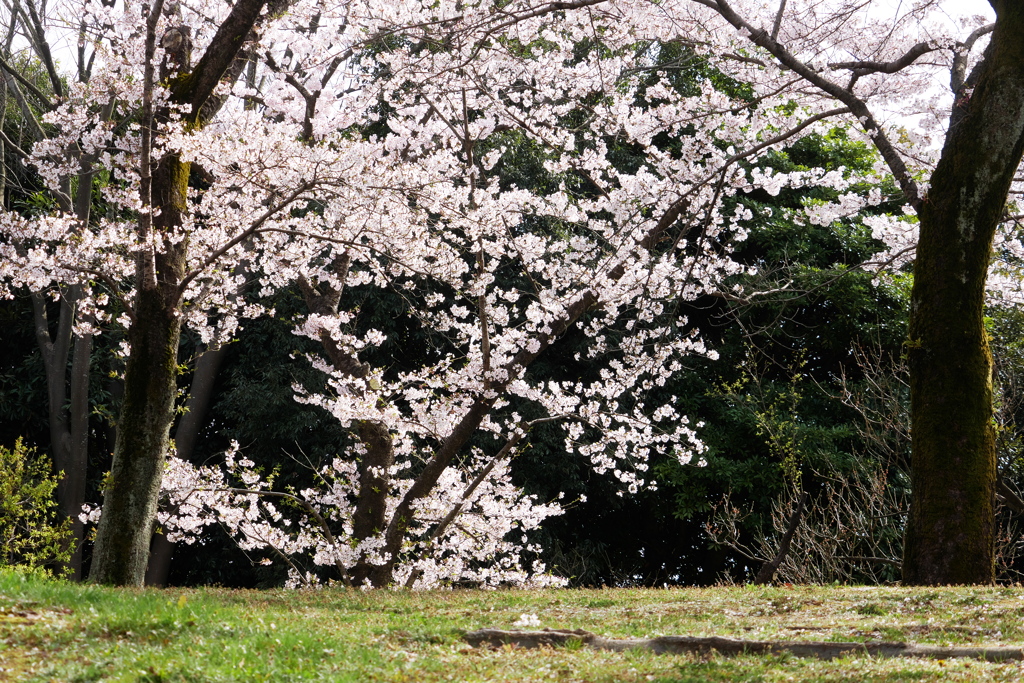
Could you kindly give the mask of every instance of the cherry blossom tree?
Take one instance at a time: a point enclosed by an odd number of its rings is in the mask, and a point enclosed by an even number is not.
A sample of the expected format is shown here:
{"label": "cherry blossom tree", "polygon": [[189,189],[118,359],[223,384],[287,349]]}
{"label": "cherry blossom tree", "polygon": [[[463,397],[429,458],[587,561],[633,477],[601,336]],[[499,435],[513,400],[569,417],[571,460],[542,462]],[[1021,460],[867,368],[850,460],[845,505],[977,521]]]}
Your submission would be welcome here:
{"label": "cherry blossom tree", "polygon": [[[4,7],[0,24],[6,27],[0,66],[2,98],[8,112],[15,111],[17,134],[0,138],[0,151],[19,160],[18,166],[29,166],[31,145],[52,136],[56,130],[44,119],[68,94],[68,80],[84,85],[89,82],[98,59],[111,47],[104,44],[109,36],[97,31],[88,14],[75,16],[71,5],[26,2]],[[95,320],[83,302],[83,283],[72,280],[51,282],[46,290],[28,289],[33,308],[36,338],[44,364],[48,393],[50,443],[59,477],[58,498],[61,510],[73,522],[74,538],[70,563],[72,577],[81,578],[83,529],[78,517],[85,499],[89,433],[89,380]],[[62,176],[50,187],[29,186],[34,179],[29,169],[2,167],[0,173],[7,208],[27,201],[25,195],[38,190],[31,201],[50,204],[66,215],[74,215],[81,230],[95,220],[95,192],[104,169],[98,162],[97,150],[85,154],[81,145],[72,145],[62,151],[78,163],[65,165]],[[217,347],[198,354],[187,410],[175,429],[178,453],[187,458],[206,407],[223,350]],[[78,104],[96,108],[99,119],[113,126],[126,126],[126,119],[116,120],[112,101]],[[62,62],[71,62],[74,70],[64,74],[57,66]],[[69,51],[63,46],[77,40],[77,49]]]}
{"label": "cherry blossom tree", "polygon": [[[102,46],[90,82],[75,85],[46,117],[57,132],[34,146],[31,161],[52,188],[76,168],[66,150],[82,148],[111,177],[102,190],[113,211],[88,224],[63,211],[39,217],[3,215],[4,282],[11,286],[75,283],[96,330],[111,324],[127,328],[125,394],[97,538],[92,578],[103,583],[138,584],[142,580],[169,445],[181,325],[188,325],[209,345],[228,340],[244,319],[267,313],[253,298],[295,284],[309,307],[295,332],[319,341],[325,354],[309,359],[330,378],[328,390],[295,387],[297,399],[329,411],[353,435],[317,490],[288,494],[306,510],[309,528],[340,525],[345,542],[280,539],[277,545],[309,549],[356,585],[424,584],[465,573],[453,565],[440,570],[437,558],[466,563],[508,555],[498,536],[462,552],[454,521],[486,491],[495,528],[504,529],[500,507],[517,509],[522,495],[507,488],[506,465],[540,419],[563,427],[566,449],[590,460],[597,474],[614,477],[626,493],[654,484],[647,471],[652,458],[699,459],[704,446],[673,400],[650,402],[647,397],[693,354],[712,356],[678,307],[701,296],[743,297],[722,283],[742,268],[730,259],[731,245],[752,229],[745,192],[817,185],[841,191],[839,201],[805,206],[798,217],[824,225],[883,199],[847,191],[857,178],[840,171],[761,172],[750,162],[794,137],[829,126],[834,116],[866,116],[854,100],[808,93],[802,73],[750,50],[723,8],[690,2],[415,3],[240,0],[231,6],[199,1],[151,4],[84,3],[88,39]],[[366,363],[367,352],[385,341],[381,332],[357,329],[361,313],[350,292],[385,287],[406,297],[406,314],[441,340],[421,368],[398,370]],[[572,336],[583,341],[576,361],[602,360],[602,371],[541,378],[530,372],[537,357]],[[282,494],[243,478],[244,489],[202,504],[225,520],[236,504]],[[885,161],[870,176],[888,173],[903,158],[872,118],[867,126]],[[514,185],[501,172],[526,153],[537,163],[531,181]],[[236,525],[247,542],[276,531]],[[897,177],[907,193],[916,186],[905,163]],[[749,87],[723,88],[722,77]],[[452,553],[430,554],[449,541]]]}
{"label": "cherry blossom tree", "polygon": [[[353,264],[368,257],[357,239],[347,239],[322,258],[321,270],[297,276],[312,314],[298,331],[324,342],[335,378],[335,395],[307,397],[356,428],[363,454],[352,535],[360,543],[379,537],[379,554],[360,556],[351,572],[353,582],[384,586],[395,581],[395,563],[416,516],[414,511],[481,429],[509,439],[501,453],[521,438],[522,421],[513,402],[529,400],[566,424],[566,448],[591,457],[598,471],[610,471],[634,491],[650,454],[675,450],[684,458],[700,445],[671,406],[636,407],[625,413],[619,404],[680,369],[674,356],[706,352],[698,341],[680,334],[677,320],[664,327],[667,298],[689,299],[717,289],[717,283],[737,268],[725,256],[745,214],[724,211],[720,200],[750,183],[737,163],[826,117],[805,118],[769,107],[760,115],[742,117],[756,128],[778,127],[746,151],[722,150],[717,132],[691,136],[681,131],[703,116],[727,115],[736,103],[708,83],[687,94],[635,68],[638,50],[653,62],[659,50],[653,39],[638,45],[633,23],[620,32],[622,13],[552,15],[549,6],[500,21],[512,36],[492,42],[494,17],[457,14],[444,23],[431,7],[417,21],[386,18],[381,33],[402,22],[409,48],[374,52],[363,60],[377,76],[372,85],[393,112],[383,123],[391,134],[384,141],[405,156],[404,173],[416,168],[431,174],[441,158],[455,182],[421,184],[414,197],[444,231],[389,236],[385,259],[364,260],[366,274],[353,279]],[[355,316],[338,309],[347,285],[371,282],[406,287],[405,279],[426,275],[462,302],[440,293],[426,297],[417,316],[452,339],[461,354],[400,378],[378,374],[357,359],[373,335],[357,338],[343,329]],[[527,368],[545,349],[583,320],[595,341],[591,355],[622,354],[610,371],[597,382],[531,383]],[[503,186],[490,171],[504,159],[513,132],[543,150],[556,188],[541,195]],[[384,501],[393,484],[387,472],[403,453],[432,453],[394,507]],[[646,157],[640,169],[620,170],[613,161],[615,144],[637,146]],[[810,173],[803,177],[771,179],[773,183],[848,182],[840,176]],[[668,154],[652,141],[667,130],[677,135],[685,149]],[[569,232],[567,240],[524,227],[540,218]],[[350,228],[365,243],[370,237],[365,223]],[[602,438],[588,444],[587,428],[597,428]],[[310,113],[316,104],[295,86]],[[658,422],[675,421],[675,430],[658,430]],[[509,287],[508,272],[526,279]],[[588,53],[579,44],[600,36]],[[316,121],[306,118],[302,130],[316,130]],[[425,259],[420,250],[425,242],[434,252]],[[607,334],[626,337],[610,345]]]}
{"label": "cherry blossom tree", "polygon": [[[288,586],[317,585],[322,579],[315,570],[317,565],[335,569],[331,578],[352,586],[351,570],[378,553],[381,539],[373,537],[354,543],[354,514],[360,490],[359,463],[338,457],[317,472],[317,486],[297,493],[276,492],[248,458],[238,458],[236,442],[225,455],[225,467],[195,466],[176,458],[170,458],[164,480],[165,508],[157,516],[166,536],[175,542],[194,543],[209,524],[221,524],[244,551],[271,551],[263,561],[283,560],[289,566]],[[536,587],[565,584],[565,579],[549,575],[541,561],[526,559],[525,554],[536,556],[541,549],[527,542],[527,534],[548,517],[561,513],[560,503],[543,504],[524,494],[510,482],[507,456],[494,459],[470,481],[464,468],[448,468],[430,495],[418,501],[410,535],[393,565],[395,583],[410,588],[429,588],[460,583],[488,587],[505,586]],[[414,480],[394,471],[388,473],[396,486],[386,498],[392,509]],[[288,506],[302,510],[298,518],[288,513]],[[93,509],[90,516],[95,517],[101,511]]]}
{"label": "cherry blossom tree", "polygon": [[[87,7],[79,38],[106,52],[97,78],[78,83],[47,116],[60,132],[34,147],[36,167],[53,190],[69,183],[83,155],[112,174],[127,171],[128,185],[108,186],[109,199],[139,216],[135,221],[109,221],[97,231],[89,227],[87,218],[63,214],[25,223],[20,216],[8,215],[15,252],[11,261],[19,265],[13,276],[17,284],[71,281],[76,287],[90,288],[84,274],[107,284],[107,293],[85,293],[87,315],[78,322],[88,328],[90,316],[99,322],[109,315],[103,309],[112,294],[130,326],[130,351],[114,461],[106,494],[108,513],[98,531],[92,576],[100,582],[135,583],[144,569],[174,397],[182,278],[189,278],[181,242],[168,234],[182,228],[188,170],[177,154],[160,151],[153,159],[153,130],[173,118],[197,129],[217,110],[222,98],[210,97],[223,76],[244,63],[236,58],[240,46],[259,18],[263,2],[233,7],[196,66],[196,76],[188,79],[191,43],[188,26],[173,26],[173,12],[161,13],[161,6],[128,8],[117,18],[109,6]],[[120,138],[127,147],[113,153],[123,158],[138,152],[139,163],[120,167],[110,152]],[[175,89],[155,89],[156,75],[165,80],[176,73],[179,78]],[[156,57],[157,23],[165,22],[160,56]],[[130,296],[122,291],[123,283],[132,283],[127,264],[134,265],[134,282]],[[141,120],[140,135],[130,130],[134,118]],[[43,256],[46,244],[57,246],[63,232],[63,244]],[[113,116],[121,116],[123,126],[107,125]],[[142,79],[132,79],[139,64],[144,65]],[[117,228],[127,227],[133,232],[117,234]],[[141,38],[133,27],[144,26]],[[115,265],[116,256],[128,256]]]}

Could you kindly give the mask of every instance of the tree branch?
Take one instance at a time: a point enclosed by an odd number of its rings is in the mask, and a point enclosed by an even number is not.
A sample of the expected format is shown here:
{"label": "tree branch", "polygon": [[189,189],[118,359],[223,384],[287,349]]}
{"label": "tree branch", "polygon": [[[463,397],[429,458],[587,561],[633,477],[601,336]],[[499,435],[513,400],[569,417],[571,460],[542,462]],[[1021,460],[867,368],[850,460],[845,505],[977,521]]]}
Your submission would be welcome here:
{"label": "tree branch", "polygon": [[176,102],[191,105],[192,117],[198,117],[204,105],[211,96],[224,75],[234,61],[240,50],[242,41],[256,24],[268,0],[240,0],[218,29],[209,46],[195,66],[189,76],[178,79],[172,87],[172,94]]}
{"label": "tree branch", "polygon": [[791,516],[788,526],[780,543],[778,551],[774,558],[764,564],[761,568],[753,581],[753,585],[767,585],[772,581],[778,568],[785,559],[789,551],[795,533],[803,514],[808,497],[808,493],[803,491]]}
{"label": "tree branch", "polygon": [[926,42],[922,42],[915,45],[901,57],[895,60],[887,62],[879,62],[870,60],[830,63],[829,67],[833,69],[851,70],[855,76],[862,76],[874,73],[885,73],[890,74],[895,73],[909,66],[920,56],[940,49]]}
{"label": "tree branch", "polygon": [[42,107],[48,111],[54,110],[54,106],[50,99],[22,74],[0,55],[0,67],[14,78],[32,94],[39,102]]}
{"label": "tree branch", "polygon": [[772,40],[777,40],[778,35],[781,28],[781,24],[785,9],[787,4],[787,0],[781,0],[773,25],[771,36]]}
{"label": "tree branch", "polygon": [[320,527],[326,539],[334,551],[335,565],[339,571],[346,585],[351,585],[348,573],[341,561],[337,541],[324,517],[307,501],[294,495],[282,492],[255,490],[236,488],[198,488],[192,490],[186,497],[195,492],[224,492],[239,495],[253,495],[285,499],[298,504],[315,520]]}
{"label": "tree branch", "polygon": [[43,63],[48,75],[55,94],[58,98],[63,98],[64,94],[63,82],[57,72],[51,53],[49,45],[45,37],[45,29],[39,15],[31,1],[27,3],[30,19],[28,29],[29,37],[34,46],[39,58]]}
{"label": "tree branch", "polygon": [[981,27],[972,32],[964,42],[958,44],[953,51],[953,60],[950,85],[954,94],[959,94],[961,89],[967,84],[966,69],[971,50],[976,42],[983,36],[993,31],[995,27],[994,23]]}
{"label": "tree branch", "polygon": [[848,90],[824,77],[796,57],[784,46],[771,37],[766,30],[754,27],[735,12],[726,0],[693,0],[717,11],[724,19],[736,28],[749,34],[749,40],[766,50],[776,58],[781,65],[791,70],[825,93],[845,104],[858,119],[882,156],[910,204],[916,209],[921,205],[920,191],[907,166],[880,126],[865,102]]}

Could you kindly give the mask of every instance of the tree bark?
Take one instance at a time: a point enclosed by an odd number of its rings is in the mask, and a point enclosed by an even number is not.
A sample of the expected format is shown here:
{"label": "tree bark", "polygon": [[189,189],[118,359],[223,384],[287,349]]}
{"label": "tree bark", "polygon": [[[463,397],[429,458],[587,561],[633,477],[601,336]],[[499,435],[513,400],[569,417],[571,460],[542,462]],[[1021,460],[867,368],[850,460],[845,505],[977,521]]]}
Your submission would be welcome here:
{"label": "tree bark", "polygon": [[907,584],[982,584],[994,582],[994,498],[997,478],[992,405],[992,361],[984,325],[985,285],[994,232],[1004,213],[1009,188],[1024,147],[1024,2],[1005,0],[996,3],[997,22],[976,89],[959,93],[941,158],[931,178],[931,187],[920,209],[920,237],[917,250],[907,346],[910,368],[912,443],[912,500],[904,547],[903,578]]}
{"label": "tree bark", "polygon": [[135,300],[135,319],[129,331],[131,350],[125,372],[125,391],[119,420],[112,468],[105,486],[102,514],[97,530],[90,580],[99,583],[118,585],[142,585],[147,564],[153,522],[155,518],[164,462],[167,451],[176,390],[178,344],[180,335],[180,319],[177,315],[177,300],[169,301],[159,289],[140,289]]}
{"label": "tree bark", "polygon": [[83,334],[76,337],[73,348],[68,411],[70,415],[70,447],[65,454],[67,460],[59,461],[55,460],[56,468],[64,474],[58,484],[57,497],[62,514],[71,520],[73,551],[67,565],[71,569],[70,579],[77,581],[82,579],[82,569],[84,534],[84,523],[79,519],[85,502],[88,457],[90,404],[89,399],[89,387],[92,346],[92,334]]}
{"label": "tree bark", "polygon": [[[141,256],[132,324],[128,332],[130,352],[125,371],[125,386],[111,471],[105,487],[102,515],[98,525],[90,581],[118,585],[142,585],[148,560],[149,549],[173,417],[177,378],[177,353],[180,339],[179,284],[184,276],[187,239]],[[172,153],[160,160],[153,175],[152,190],[153,205],[161,208],[152,228],[160,235],[180,225],[186,211],[189,166]],[[151,266],[157,278],[144,277],[141,273]]]}
{"label": "tree bark", "polygon": [[[61,290],[60,311],[55,330],[51,333],[46,308],[46,295],[40,291],[31,294],[34,310],[36,340],[43,358],[47,387],[50,449],[55,471],[59,474],[57,496],[60,512],[72,520],[72,555],[65,568],[70,570],[69,578],[77,580],[81,579],[82,544],[84,537],[84,526],[78,517],[85,502],[85,479],[87,463],[89,402],[88,389],[91,354],[91,335],[74,336],[73,330],[81,289],[75,285]],[[71,362],[70,381],[68,375],[68,361],[70,357]]]}
{"label": "tree bark", "polygon": [[[357,503],[353,515],[353,539],[363,541],[382,532],[386,526],[386,512],[387,494],[390,487],[390,468],[394,463],[394,449],[391,434],[384,424],[368,420],[359,422],[357,434],[367,450],[359,464],[360,483]],[[367,562],[366,558],[362,558],[350,572],[353,584],[358,586],[368,582],[375,587],[385,587],[391,583],[390,572],[385,576],[381,575],[378,567]]]}

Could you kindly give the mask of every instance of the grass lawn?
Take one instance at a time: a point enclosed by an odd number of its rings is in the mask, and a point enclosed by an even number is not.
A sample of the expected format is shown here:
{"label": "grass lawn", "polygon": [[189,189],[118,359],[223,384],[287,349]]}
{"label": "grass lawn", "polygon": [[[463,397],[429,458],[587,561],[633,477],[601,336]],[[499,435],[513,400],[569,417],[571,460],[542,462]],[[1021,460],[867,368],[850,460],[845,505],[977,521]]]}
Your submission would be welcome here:
{"label": "grass lawn", "polygon": [[118,682],[309,681],[687,681],[1016,681],[1024,678],[1021,662],[992,663],[970,660],[883,659],[857,655],[829,661],[780,656],[656,655],[641,651],[611,653],[574,647],[475,649],[462,642],[463,633],[482,628],[510,628],[525,615],[535,615],[543,628],[584,629],[609,637],[642,637],[658,635],[723,635],[750,639],[859,641],[892,640],[941,645],[1024,645],[1024,589],[1005,587],[930,589],[839,587],[497,591],[362,591],[338,588],[315,591],[243,591],[219,589],[110,589],[45,580],[0,570],[0,681]]}

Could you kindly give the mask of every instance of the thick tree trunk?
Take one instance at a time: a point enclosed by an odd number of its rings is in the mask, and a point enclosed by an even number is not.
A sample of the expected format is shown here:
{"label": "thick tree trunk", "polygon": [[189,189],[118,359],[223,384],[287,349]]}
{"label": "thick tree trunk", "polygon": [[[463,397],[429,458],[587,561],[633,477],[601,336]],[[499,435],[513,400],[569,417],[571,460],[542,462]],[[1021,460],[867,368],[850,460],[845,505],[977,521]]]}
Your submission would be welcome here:
{"label": "thick tree trunk", "polygon": [[[380,533],[386,528],[386,512],[387,494],[390,487],[390,469],[394,462],[393,440],[386,426],[372,421],[363,421],[358,425],[357,435],[367,450],[359,464],[360,483],[359,496],[353,516],[353,538],[362,541]],[[351,571],[353,585],[371,584],[375,587],[385,587],[391,583],[391,572],[381,573],[380,568],[367,562],[362,558]]]}
{"label": "thick tree trunk", "polygon": [[910,362],[913,494],[904,550],[903,572],[905,584],[981,584],[994,582],[994,494],[997,474],[992,416],[992,362],[983,321],[986,277],[994,231],[1004,212],[1009,188],[1024,148],[1024,2],[997,2],[998,21],[977,88],[959,98],[943,152],[919,214],[921,227],[914,272],[914,283],[907,348]]}
{"label": "thick tree trunk", "polygon": [[120,585],[142,585],[147,564],[153,521],[155,517],[176,392],[177,354],[180,331],[180,319],[176,314],[177,301],[167,302],[159,290],[143,289],[138,294],[135,304],[135,319],[129,332],[131,350],[125,373],[125,390],[119,421],[112,468],[105,488],[102,515],[98,526],[90,580],[98,583]]}
{"label": "thick tree trunk", "polygon": [[175,444],[177,456],[185,460],[191,460],[200,433],[207,420],[207,415],[212,399],[213,391],[218,374],[226,353],[225,347],[219,345],[215,348],[205,348],[196,359],[185,412],[182,416],[175,431]]}
{"label": "thick tree trunk", "polygon": [[[139,257],[134,316],[128,333],[130,352],[125,371],[125,384],[111,471],[105,488],[102,514],[97,530],[90,580],[99,583],[119,585],[142,585],[144,580],[174,410],[177,376],[177,354],[180,340],[179,285],[184,276],[188,240],[181,240]],[[160,160],[152,179],[153,205],[161,207],[152,227],[162,235],[180,224],[187,210],[187,185],[190,166],[172,153]],[[145,276],[146,269],[151,269],[157,277]]]}
{"label": "thick tree trunk", "polygon": [[[71,558],[61,569],[69,569],[69,578],[79,581],[82,577],[82,547],[84,540],[84,525],[79,518],[85,501],[85,484],[88,461],[89,423],[89,384],[92,344],[92,334],[74,334],[78,304],[83,295],[81,285],[73,285],[61,291],[60,313],[56,329],[51,336],[47,319],[44,294],[38,292],[32,294],[35,316],[37,341],[44,359],[48,391],[51,450],[55,469],[60,475],[57,492],[58,503],[62,514],[72,522]],[[94,175],[92,158],[81,158],[77,189],[71,204],[72,182],[68,176],[62,179],[61,190],[56,199],[61,211],[75,215],[82,230],[90,223]],[[104,119],[108,118],[112,109],[112,103],[104,109]],[[71,354],[70,378],[67,365],[69,350]],[[3,201],[3,190],[0,186],[0,201]]]}
{"label": "thick tree trunk", "polygon": [[[169,432],[173,419],[177,377],[177,355],[180,339],[179,284],[185,273],[186,239],[150,255],[157,278],[138,277],[139,286],[134,303],[134,316],[129,332],[130,355],[126,366],[124,392],[111,471],[105,488],[102,515],[98,526],[90,580],[99,583],[121,585],[143,585],[165,460],[169,445]],[[153,176],[152,203],[162,208],[153,225],[157,231],[163,232],[181,224],[186,209],[189,166],[174,155],[167,155],[160,162]]]}

